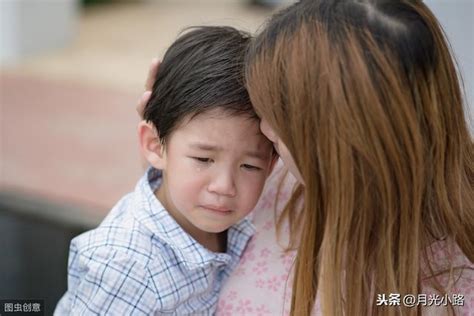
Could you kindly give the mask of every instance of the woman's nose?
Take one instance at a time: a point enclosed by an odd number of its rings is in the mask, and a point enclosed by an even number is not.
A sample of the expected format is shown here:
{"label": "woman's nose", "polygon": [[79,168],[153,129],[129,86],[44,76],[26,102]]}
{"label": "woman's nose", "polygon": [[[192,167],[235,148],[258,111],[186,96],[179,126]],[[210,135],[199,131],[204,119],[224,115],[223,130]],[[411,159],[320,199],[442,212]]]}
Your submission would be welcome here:
{"label": "woman's nose", "polygon": [[217,171],[208,186],[209,191],[217,194],[232,197],[236,196],[236,189],[234,176],[231,171]]}

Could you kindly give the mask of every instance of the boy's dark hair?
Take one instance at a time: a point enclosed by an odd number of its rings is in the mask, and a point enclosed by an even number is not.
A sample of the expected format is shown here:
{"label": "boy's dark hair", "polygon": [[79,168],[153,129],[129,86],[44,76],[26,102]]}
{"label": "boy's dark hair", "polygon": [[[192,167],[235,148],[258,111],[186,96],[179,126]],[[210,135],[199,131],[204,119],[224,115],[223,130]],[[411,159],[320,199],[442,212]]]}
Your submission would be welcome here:
{"label": "boy's dark hair", "polygon": [[154,124],[162,143],[185,118],[192,117],[217,108],[222,109],[232,115],[247,115],[251,118],[257,118],[250,101],[248,93],[244,85],[243,75],[245,54],[251,38],[249,34],[237,30],[231,27],[205,26],[191,28],[191,30],[178,38],[168,49],[160,65],[150,99],[144,110],[144,119]]}

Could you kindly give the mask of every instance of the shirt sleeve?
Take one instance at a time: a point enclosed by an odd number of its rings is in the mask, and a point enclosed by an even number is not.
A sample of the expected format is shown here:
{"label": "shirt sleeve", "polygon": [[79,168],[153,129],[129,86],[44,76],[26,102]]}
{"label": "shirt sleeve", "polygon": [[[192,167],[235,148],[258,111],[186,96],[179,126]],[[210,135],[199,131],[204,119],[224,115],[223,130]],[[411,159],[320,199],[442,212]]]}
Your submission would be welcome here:
{"label": "shirt sleeve", "polygon": [[159,307],[156,292],[151,280],[149,271],[144,264],[133,258],[132,254],[107,247],[99,247],[92,251],[81,253],[71,247],[68,271],[68,290],[56,307],[54,315],[146,315],[153,314]]}

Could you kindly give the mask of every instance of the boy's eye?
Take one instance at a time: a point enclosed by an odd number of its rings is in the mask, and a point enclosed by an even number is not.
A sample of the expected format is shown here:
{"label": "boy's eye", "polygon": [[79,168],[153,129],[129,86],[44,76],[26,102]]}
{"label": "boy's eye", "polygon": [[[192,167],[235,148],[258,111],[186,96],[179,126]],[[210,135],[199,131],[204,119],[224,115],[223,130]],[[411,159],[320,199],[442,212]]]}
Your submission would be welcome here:
{"label": "boy's eye", "polygon": [[212,161],[211,160],[210,158],[196,157],[192,157],[193,159],[203,163],[207,163]]}
{"label": "boy's eye", "polygon": [[241,166],[245,168],[245,169],[257,171],[262,170],[262,168],[254,166],[248,164],[244,164]]}

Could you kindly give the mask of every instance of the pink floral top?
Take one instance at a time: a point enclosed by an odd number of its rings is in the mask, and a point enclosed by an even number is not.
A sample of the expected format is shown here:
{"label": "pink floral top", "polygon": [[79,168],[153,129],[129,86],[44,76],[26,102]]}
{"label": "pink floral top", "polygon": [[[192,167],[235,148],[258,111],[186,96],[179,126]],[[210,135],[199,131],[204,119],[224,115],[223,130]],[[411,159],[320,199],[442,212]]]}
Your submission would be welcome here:
{"label": "pink floral top", "polygon": [[[285,252],[281,245],[285,245],[288,241],[288,226],[284,225],[279,239],[276,238],[275,223],[275,205],[278,183],[287,172],[279,161],[274,171],[267,181],[266,186],[253,214],[253,219],[257,232],[249,243],[238,266],[223,287],[218,304],[217,315],[224,316],[229,315],[250,315],[254,316],[273,315],[288,315],[291,303],[292,273],[292,267],[295,256],[295,251]],[[448,298],[452,300],[456,294],[457,303],[464,303],[456,308],[457,315],[468,316],[474,316],[474,266],[457,247],[455,253],[455,263],[466,267]],[[444,297],[431,295],[436,292],[431,290],[427,285],[425,289],[427,304],[431,302],[431,306],[424,309],[424,315],[443,315],[445,309],[433,306],[437,304],[442,305]],[[287,175],[278,199],[277,212],[280,212],[290,196],[295,180],[291,175]],[[433,245],[435,261],[442,263],[445,259],[446,248],[441,242]],[[397,298],[390,297],[388,292],[385,297],[380,297],[378,303],[383,304]],[[317,298],[313,315],[321,315],[320,305]]]}

